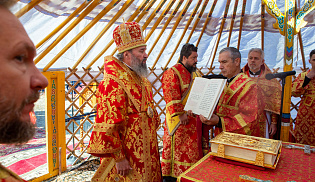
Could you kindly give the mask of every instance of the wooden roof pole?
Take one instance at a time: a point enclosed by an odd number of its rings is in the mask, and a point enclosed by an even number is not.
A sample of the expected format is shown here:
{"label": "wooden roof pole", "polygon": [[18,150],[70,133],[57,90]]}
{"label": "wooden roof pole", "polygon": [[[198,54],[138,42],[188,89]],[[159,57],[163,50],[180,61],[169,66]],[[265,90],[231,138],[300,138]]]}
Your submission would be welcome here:
{"label": "wooden roof pole", "polygon": [[265,6],[262,2],[261,7],[261,49],[264,50],[264,33],[265,19]]}
{"label": "wooden roof pole", "polygon": [[[184,0],[180,0],[176,6],[176,7],[172,12],[165,23],[157,39],[156,39],[148,53],[149,56],[150,54],[159,40],[161,36],[164,32],[168,25],[172,19],[176,14],[179,8],[182,4]],[[157,21],[148,34],[145,38],[145,42],[147,42],[147,41],[152,34],[155,30],[155,29],[157,26],[158,21]],[[164,17],[168,11],[162,14],[164,15],[163,17],[164,19]],[[162,17],[160,20],[160,17],[158,20],[162,21]]]}
{"label": "wooden roof pole", "polygon": [[241,36],[242,30],[244,19],[246,4],[246,0],[243,0],[243,3],[241,17],[240,24],[239,35],[238,40],[237,49],[239,49],[240,45]]}
{"label": "wooden roof pole", "polygon": [[176,46],[175,47],[175,48],[170,57],[165,65],[164,69],[165,68],[169,65],[169,64],[180,44],[183,38],[184,37],[187,30],[190,25],[190,24],[194,18],[201,4],[202,0],[199,0],[193,11],[193,12],[190,16],[189,20],[187,22],[183,32]]}
{"label": "wooden roof pole", "polygon": [[[153,5],[156,1],[157,0],[151,0],[147,7],[146,8],[145,7],[142,8],[140,9],[140,13],[142,11],[144,12],[142,12],[140,16],[138,16],[136,20],[135,21],[135,22],[139,22],[145,14],[147,14],[150,9],[151,9]],[[166,0],[159,2],[165,4],[162,2],[167,2],[165,1]],[[146,9],[143,11],[144,8]]]}
{"label": "wooden roof pole", "polygon": [[[65,52],[78,40],[89,30],[107,13],[113,8],[117,5],[120,0],[115,0],[117,1],[111,1],[96,17],[81,31],[65,46],[64,47],[44,68],[43,70],[44,72],[48,70]],[[123,5],[130,3],[130,1],[134,1],[133,0],[129,0]]]}
{"label": "wooden roof pole", "polygon": [[217,50],[220,40],[223,30],[224,26],[228,11],[230,3],[231,0],[227,0],[227,1],[224,14],[223,18],[221,22],[220,29],[218,35],[216,44],[214,52],[211,63],[210,67],[211,69],[215,58],[215,57]]}
{"label": "wooden roof pole", "polygon": [[[113,38],[100,53],[87,65],[86,69],[88,69],[101,57],[114,42]],[[159,5],[156,8],[152,14],[157,13],[158,13],[158,12],[161,8],[165,2],[163,1],[161,1]],[[154,15],[150,20],[150,18],[145,22],[148,22],[147,26],[150,22],[154,17]],[[130,19],[133,17],[131,17],[126,21],[131,21],[134,19]],[[150,8],[150,5],[149,7],[144,11],[148,11],[148,8]],[[144,16],[140,15],[138,15],[142,17]],[[115,51],[115,53],[117,49],[116,47]],[[102,65],[102,67],[101,70],[103,67]]]}
{"label": "wooden roof pole", "polygon": [[191,38],[193,33],[194,33],[194,31],[196,28],[203,14],[206,7],[209,2],[209,0],[205,0],[202,6],[202,8],[197,17],[197,19],[196,19],[194,24],[186,41],[186,43],[188,43],[190,39]]}
{"label": "wooden roof pole", "polygon": [[43,39],[36,45],[36,48],[39,48],[41,46],[48,40],[53,36],[59,31],[69,22],[83,10],[91,1],[83,1],[85,2],[81,4],[72,14],[68,16],[66,20],[65,20],[57,27],[48,35]]}
{"label": "wooden roof pole", "polygon": [[[159,52],[159,54],[156,59],[154,63],[151,68],[152,69],[154,69],[157,62],[161,56],[166,47],[175,31],[180,22],[186,13],[192,1],[193,0],[188,0],[185,5],[177,19],[167,39],[163,45],[162,49]],[[165,69],[167,65],[165,65],[164,68]],[[153,50],[153,49],[154,48],[150,49]]]}
{"label": "wooden roof pole", "polygon": [[230,43],[231,36],[233,28],[236,15],[236,14],[238,3],[240,1],[236,0],[235,1],[234,8],[232,17],[230,25],[229,35],[228,38],[227,47],[229,47]]}
{"label": "wooden roof pole", "polygon": [[16,17],[20,18],[22,16],[37,5],[42,1],[44,0],[33,0],[30,2],[16,13],[15,14]]}
{"label": "wooden roof pole", "polygon": [[86,69],[88,69],[102,56],[107,50],[114,42],[113,38],[100,53],[86,66]]}
{"label": "wooden roof pole", "polygon": [[306,72],[306,64],[304,52],[303,44],[301,35],[301,31],[300,31],[296,34],[298,35],[298,39],[300,47],[302,59],[303,64],[303,68]]}
{"label": "wooden roof pole", "polygon": [[[131,2],[129,2],[129,4],[126,2],[110,21],[109,21],[103,29],[93,41],[80,57],[73,66],[72,69],[75,69],[82,61],[91,50],[96,44],[103,36],[107,31],[116,21],[121,15],[131,4]],[[137,16],[134,14],[138,14],[139,13],[138,11],[140,8],[141,7],[145,5],[143,2],[134,13],[132,16]]]}
{"label": "wooden roof pole", "polygon": [[197,48],[198,46],[200,41],[207,26],[210,20],[211,20],[212,14],[215,8],[217,1],[218,0],[214,0],[209,12],[206,19],[201,32],[197,42],[196,45]]}
{"label": "wooden roof pole", "polygon": [[44,56],[46,56],[48,52],[49,52],[65,37],[80,21],[86,16],[98,5],[100,1],[98,0],[94,0],[79,16],[78,18],[77,18],[57,37],[55,41],[51,44],[40,54],[36,57],[34,61],[36,65]]}
{"label": "wooden roof pole", "polygon": [[[154,18],[155,18],[158,13],[161,9],[164,4],[165,4],[166,0],[162,0],[164,1],[160,1],[160,4],[158,6],[153,12],[147,20],[142,27],[143,30],[147,29],[146,28],[152,20]],[[165,16],[169,10],[175,2],[177,0],[171,0],[166,6],[166,7],[162,13],[162,15],[157,19],[155,24],[153,25],[157,24],[157,26],[160,22]],[[151,30],[156,28],[154,28],[153,29],[154,25]]]}

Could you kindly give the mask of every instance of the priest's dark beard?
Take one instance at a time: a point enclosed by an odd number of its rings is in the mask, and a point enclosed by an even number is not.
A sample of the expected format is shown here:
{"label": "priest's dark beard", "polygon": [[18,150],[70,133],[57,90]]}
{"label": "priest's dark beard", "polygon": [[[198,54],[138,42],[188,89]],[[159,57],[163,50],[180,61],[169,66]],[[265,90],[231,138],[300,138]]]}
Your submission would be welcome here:
{"label": "priest's dark beard", "polygon": [[23,121],[20,119],[21,113],[25,105],[30,103],[33,102],[39,98],[39,94],[38,92],[34,92],[34,94],[33,94],[23,101],[22,105],[18,108],[19,107],[14,106],[13,102],[7,99],[2,96],[0,96],[0,143],[3,144],[17,144],[17,145],[25,143],[32,139],[35,133],[35,124],[32,123],[30,119],[26,121]]}
{"label": "priest's dark beard", "polygon": [[191,66],[187,64],[185,64],[185,66],[190,73],[191,71],[191,73],[196,71],[197,68],[193,66]]}
{"label": "priest's dark beard", "polygon": [[191,73],[196,71],[198,69],[196,67],[185,65],[188,71],[191,72]]}
{"label": "priest's dark beard", "polygon": [[142,60],[142,61],[136,57],[132,54],[130,55],[132,55],[131,60],[131,66],[130,66],[134,72],[135,71],[139,76],[143,77],[147,77],[148,75],[148,71],[147,67],[146,62],[143,62],[147,60],[145,59]]}

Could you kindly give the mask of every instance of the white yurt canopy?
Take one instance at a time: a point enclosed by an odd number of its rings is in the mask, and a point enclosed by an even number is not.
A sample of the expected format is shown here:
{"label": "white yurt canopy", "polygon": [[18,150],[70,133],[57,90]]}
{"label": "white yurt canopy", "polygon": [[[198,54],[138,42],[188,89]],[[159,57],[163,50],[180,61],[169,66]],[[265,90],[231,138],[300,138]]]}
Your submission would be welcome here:
{"label": "white yurt canopy", "polygon": [[[165,66],[170,67],[178,61],[179,53],[182,45],[187,42],[198,44],[198,67],[208,67],[212,64],[218,69],[218,52],[228,44],[231,27],[232,31],[229,46],[237,47],[240,38],[239,48],[242,55],[242,66],[246,64],[249,49],[256,47],[265,49],[265,61],[270,68],[283,68],[284,60],[284,49],[285,37],[276,29],[272,27],[277,20],[266,12],[261,11],[263,1],[257,0],[192,0],[168,0],[162,1],[146,0],[118,0],[114,1],[106,0],[99,1],[69,0],[41,0],[36,6],[19,18],[36,45],[55,29],[75,11],[80,7],[81,11],[55,34],[37,49],[39,56],[52,44],[57,44],[35,65],[39,68],[54,69],[60,69],[69,67],[81,69],[88,66],[97,71],[103,65],[103,57],[112,53],[115,48],[115,44],[108,44],[112,39],[112,33],[114,28],[124,21],[128,21],[134,15],[133,21],[138,21],[142,25],[147,24],[143,32],[145,37],[152,33],[147,41],[147,52],[150,53],[147,63],[149,67],[153,66],[158,69]],[[315,12],[311,11],[304,19],[309,23],[301,30],[302,43],[301,45],[296,35],[294,40],[293,63],[294,69],[299,70],[303,65],[300,45],[303,46],[306,62],[306,67],[308,67],[309,52],[314,48]],[[30,1],[22,0],[11,10],[15,13],[27,5]],[[83,54],[105,28],[106,30],[85,56]],[[283,14],[285,10],[285,1],[277,1],[276,4]],[[296,0],[297,11],[304,6],[304,0]],[[203,34],[204,23],[209,20]],[[88,31],[83,32],[88,26],[92,27]],[[74,45],[68,44],[75,38]],[[262,25],[264,45],[262,46]],[[66,51],[60,55],[60,53],[66,46]],[[243,23],[240,21],[244,10]],[[234,23],[232,17],[236,9]],[[71,25],[75,25],[71,30],[67,30]],[[239,36],[239,30],[242,25],[241,36]],[[109,47],[104,53],[105,46]],[[78,24],[74,24],[82,17]],[[215,44],[219,41],[217,49]],[[224,14],[227,9],[226,19]],[[186,8],[187,12],[182,14]],[[86,16],[82,14],[89,12]],[[219,31],[222,25],[222,32]],[[264,19],[262,24],[262,14]],[[160,18],[160,23],[156,25]],[[224,26],[221,21],[225,21]],[[194,17],[190,16],[195,13]]]}

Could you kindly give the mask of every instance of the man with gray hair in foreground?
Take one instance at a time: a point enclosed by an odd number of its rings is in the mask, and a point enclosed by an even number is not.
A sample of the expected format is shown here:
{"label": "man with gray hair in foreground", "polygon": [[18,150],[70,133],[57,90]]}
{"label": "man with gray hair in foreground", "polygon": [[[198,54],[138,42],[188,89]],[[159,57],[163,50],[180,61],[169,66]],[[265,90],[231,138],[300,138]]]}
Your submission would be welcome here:
{"label": "man with gray hair in foreground", "polygon": [[[29,113],[33,110],[34,104],[39,99],[39,90],[44,89],[48,84],[47,80],[36,67],[33,60],[36,54],[36,49],[19,20],[8,9],[16,2],[12,0],[2,1],[0,3],[0,49],[0,83],[1,87],[0,92],[0,144],[22,144],[32,139],[35,133],[35,125],[31,121]],[[24,181],[13,172],[0,164],[0,181],[5,182],[13,182]]]}
{"label": "man with gray hair in foreground", "polygon": [[265,120],[264,113],[263,115],[264,102],[262,98],[262,92],[259,86],[253,81],[245,74],[241,70],[240,66],[241,62],[241,55],[238,49],[231,47],[226,47],[219,52],[219,59],[221,74],[227,78],[227,84],[224,89],[221,95],[218,103],[214,113],[208,121],[204,116],[200,115],[200,119],[204,124],[216,126],[215,131],[215,135],[217,135],[223,131],[254,136],[260,136],[259,131],[259,123],[261,119]]}

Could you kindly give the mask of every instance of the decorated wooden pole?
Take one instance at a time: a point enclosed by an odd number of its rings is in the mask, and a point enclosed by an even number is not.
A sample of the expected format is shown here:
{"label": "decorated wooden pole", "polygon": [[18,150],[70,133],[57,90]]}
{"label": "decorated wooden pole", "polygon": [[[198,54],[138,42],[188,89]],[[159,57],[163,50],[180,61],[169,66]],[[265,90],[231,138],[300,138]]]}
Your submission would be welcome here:
{"label": "decorated wooden pole", "polygon": [[[267,12],[277,20],[273,27],[279,30],[280,34],[285,35],[284,56],[284,66],[283,71],[292,71],[293,53],[294,34],[295,30],[295,0],[285,0],[285,13],[284,15],[281,13],[274,0],[264,0],[265,5],[266,3],[267,9],[266,7]],[[290,119],[290,115],[291,93],[292,77],[290,76],[285,79],[284,95],[283,93],[282,111],[279,112],[282,113],[281,119],[281,123],[278,123],[278,128],[281,127],[280,137],[281,140],[285,141],[289,141]]]}
{"label": "decorated wooden pole", "polygon": [[[285,14],[283,15],[280,11],[276,4],[275,0],[263,0],[263,3],[267,6],[266,8],[267,12],[277,20],[273,27],[279,30],[280,34],[285,35],[284,58],[284,65],[283,72],[292,70],[293,57],[293,53],[294,35],[298,33],[298,32],[308,23],[304,21],[304,17],[311,11],[315,8],[315,1],[306,1],[300,11],[296,12],[296,6],[295,0],[285,0]],[[285,79],[285,84],[283,101],[282,118],[281,128],[280,139],[284,141],[289,141],[290,119],[291,92],[292,79],[291,75]]]}
{"label": "decorated wooden pole", "polygon": [[60,171],[66,171],[66,147],[65,118],[65,73],[62,71],[55,71],[53,72],[42,72],[48,81],[48,85],[45,90],[46,98],[46,110],[45,114],[46,122],[46,138],[47,142],[46,144],[47,152],[48,174],[40,177],[32,181],[42,181],[52,177],[58,175]]}
{"label": "decorated wooden pole", "polygon": [[[295,27],[295,0],[286,0],[285,3],[285,13],[284,17],[285,17],[284,21],[285,41],[284,67],[283,70],[284,72],[292,70],[293,56],[294,35]],[[287,76],[289,77],[286,77],[284,90],[283,103],[281,128],[280,139],[283,141],[289,141],[290,121],[290,114],[291,98],[291,94],[292,76]]]}

